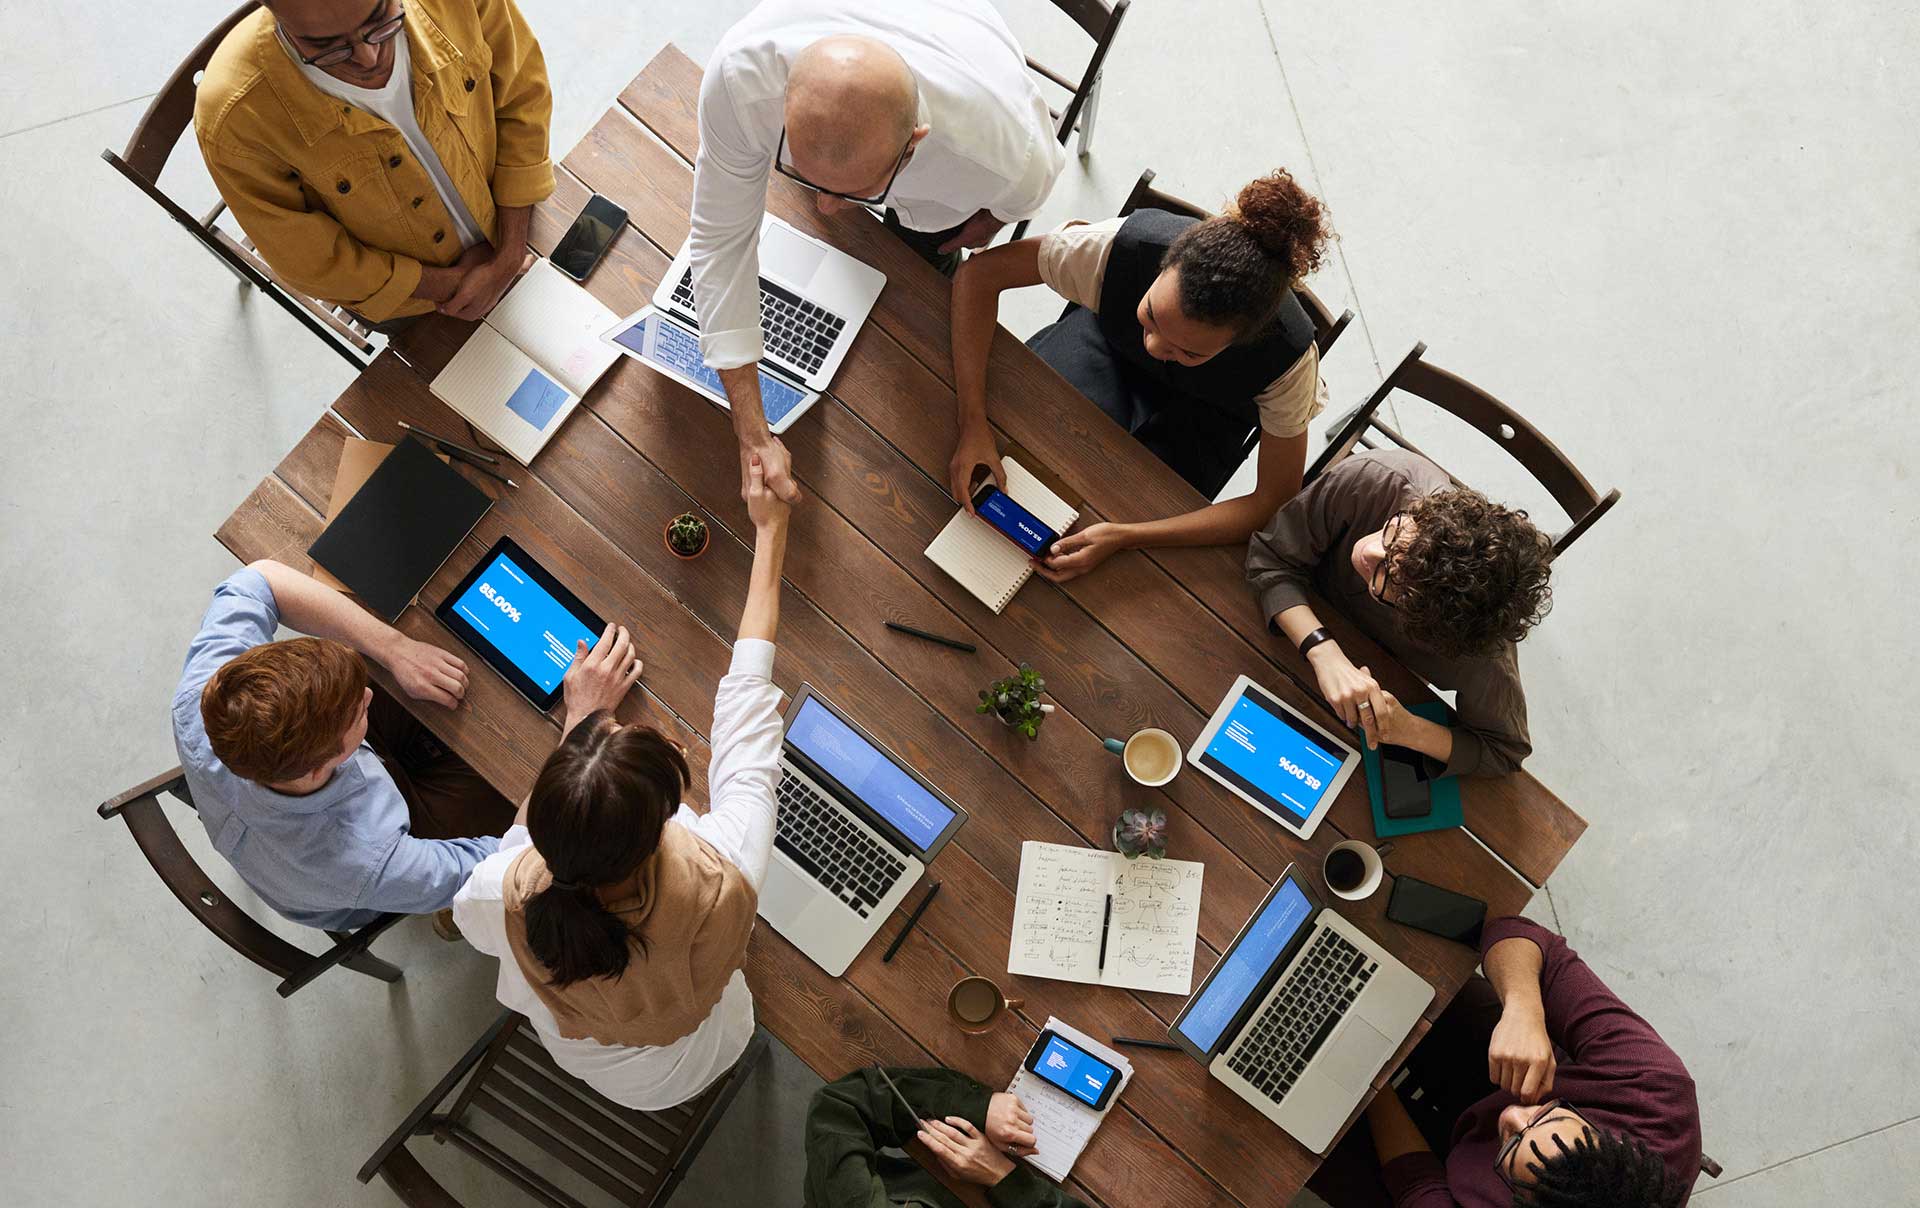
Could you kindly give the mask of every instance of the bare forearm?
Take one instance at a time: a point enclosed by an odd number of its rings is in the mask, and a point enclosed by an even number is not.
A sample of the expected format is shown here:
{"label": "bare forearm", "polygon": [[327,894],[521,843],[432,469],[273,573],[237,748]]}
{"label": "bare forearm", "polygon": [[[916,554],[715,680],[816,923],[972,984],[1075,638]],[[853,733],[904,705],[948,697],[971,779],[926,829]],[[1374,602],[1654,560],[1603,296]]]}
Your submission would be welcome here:
{"label": "bare forearm", "polygon": [[738,636],[742,639],[756,638],[771,642],[775,639],[779,615],[781,578],[787,534],[785,521],[778,524],[759,528],[756,532],[754,555],[747,598],[743,611]]}
{"label": "bare forearm", "polygon": [[419,281],[412,293],[413,297],[438,303],[448,302],[454,295],[465,276],[465,270],[458,266],[439,267],[423,265]]}
{"label": "bare forearm", "polygon": [[1542,1010],[1541,977],[1543,962],[1541,949],[1529,938],[1514,936],[1496,943],[1486,953],[1483,959],[1483,969],[1486,977],[1500,998],[1504,1010],[1525,1009],[1538,1013]]}
{"label": "bare forearm", "polygon": [[495,257],[511,259],[516,268],[527,251],[531,226],[532,206],[515,206],[497,208],[499,236]]}
{"label": "bare forearm", "polygon": [[1199,546],[1243,543],[1271,513],[1256,496],[1240,496],[1176,516],[1153,521],[1123,525],[1129,547]]}
{"label": "bare forearm", "polygon": [[740,445],[750,447],[762,443],[770,436],[762,407],[757,364],[747,365],[717,370],[729,399],[733,427]]}
{"label": "bare forearm", "polygon": [[978,260],[963,264],[956,274],[952,293],[951,342],[960,429],[976,425],[982,427],[987,424],[986,370],[997,320],[998,291],[991,288],[977,271],[970,271]]}
{"label": "bare forearm", "polygon": [[284,625],[312,636],[341,642],[367,657],[383,662],[401,636],[398,631],[378,620],[341,593],[296,570],[272,560],[260,560],[249,565],[266,579]]}

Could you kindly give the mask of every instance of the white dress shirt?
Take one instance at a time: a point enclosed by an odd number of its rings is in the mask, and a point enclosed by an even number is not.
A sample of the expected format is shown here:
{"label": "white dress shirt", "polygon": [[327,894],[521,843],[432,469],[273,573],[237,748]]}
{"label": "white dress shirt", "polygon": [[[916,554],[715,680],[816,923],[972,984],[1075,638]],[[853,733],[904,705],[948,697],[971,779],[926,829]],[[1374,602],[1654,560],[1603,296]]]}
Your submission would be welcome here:
{"label": "white dress shirt", "polygon": [[[668,1045],[649,1047],[618,1046],[561,1037],[552,1015],[531,988],[514,957],[506,935],[502,884],[509,865],[532,842],[525,826],[515,825],[502,837],[499,852],[481,861],[453,901],[453,916],[468,944],[500,961],[496,992],[500,1003],[527,1016],[558,1065],[615,1102],[640,1110],[660,1110],[695,1098],[736,1062],[752,1036],[755,1024],[750,991],[742,973],[736,970],[711,1013],[695,1031]],[[711,806],[703,816],[683,803],[667,824],[687,826],[740,869],[757,894],[765,879],[775,828],[775,790],[781,744],[780,691],[770,679],[775,647],[770,642],[744,638],[735,644],[730,671],[717,688],[710,769]]]}
{"label": "white dress shirt", "polygon": [[1066,160],[1050,115],[1011,31],[987,0],[766,0],[725,34],[705,70],[699,101],[699,134],[690,235],[693,281],[705,363],[728,369],[758,361],[764,352],[759,322],[757,244],[768,179],[782,134],[787,77],[796,55],[822,37],[853,34],[879,39],[898,52],[917,80],[921,123],[931,127],[884,200],[905,227],[930,233],[956,227],[984,208],[1006,222],[1031,217],[1045,201]]}

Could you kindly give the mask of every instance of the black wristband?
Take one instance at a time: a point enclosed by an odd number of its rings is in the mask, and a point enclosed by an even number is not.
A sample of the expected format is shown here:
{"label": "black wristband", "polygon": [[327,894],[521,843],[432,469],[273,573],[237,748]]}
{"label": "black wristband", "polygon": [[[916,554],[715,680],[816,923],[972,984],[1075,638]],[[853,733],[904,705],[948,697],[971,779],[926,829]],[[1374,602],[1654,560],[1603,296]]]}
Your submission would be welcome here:
{"label": "black wristband", "polygon": [[1324,642],[1334,640],[1334,636],[1323,626],[1312,631],[1301,640],[1298,646],[1299,653],[1304,657],[1314,648]]}

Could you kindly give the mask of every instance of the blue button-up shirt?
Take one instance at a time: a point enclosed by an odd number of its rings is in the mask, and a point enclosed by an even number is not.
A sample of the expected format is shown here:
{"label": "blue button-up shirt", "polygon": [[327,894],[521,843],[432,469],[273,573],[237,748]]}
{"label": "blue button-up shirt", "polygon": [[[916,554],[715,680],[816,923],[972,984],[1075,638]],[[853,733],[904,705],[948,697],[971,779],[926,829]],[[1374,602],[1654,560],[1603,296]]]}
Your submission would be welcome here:
{"label": "blue button-up shirt", "polygon": [[277,603],[265,578],[245,568],[221,583],[189,651],[172,709],[176,748],[199,815],[213,844],[261,899],[290,921],[333,931],[361,926],[383,912],[428,913],[447,907],[473,867],[498,848],[496,837],[431,840],[411,836],[409,807],[379,758],[365,741],[320,789],[303,796],[288,796],[233,774],[212,752],[199,706],[204,685],[221,666],[255,646],[272,641],[279,622]]}

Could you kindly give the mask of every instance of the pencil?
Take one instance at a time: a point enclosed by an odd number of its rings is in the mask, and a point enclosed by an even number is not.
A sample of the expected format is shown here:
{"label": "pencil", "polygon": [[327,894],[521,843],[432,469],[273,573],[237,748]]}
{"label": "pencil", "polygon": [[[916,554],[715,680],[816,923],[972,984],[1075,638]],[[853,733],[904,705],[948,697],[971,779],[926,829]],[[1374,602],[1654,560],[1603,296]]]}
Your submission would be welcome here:
{"label": "pencil", "polygon": [[1113,1036],[1110,1042],[1116,1045],[1175,1051],[1182,1051],[1179,1045],[1165,1041],[1148,1039],[1118,1036]]}
{"label": "pencil", "polygon": [[482,451],[459,443],[404,421],[396,421],[399,427],[432,442],[442,446],[449,451],[455,451],[466,454],[471,459],[478,459],[481,464],[493,465],[498,463],[498,458]]}
{"label": "pencil", "polygon": [[882,958],[884,964],[890,962],[934,897],[941,890],[942,882],[936,882],[931,884],[927,892],[910,914],[906,922],[887,949]]}
{"label": "pencil", "polygon": [[889,629],[954,649],[969,653],[977,653],[977,647],[970,643],[941,636],[900,623],[889,620],[883,623]]}
{"label": "pencil", "polygon": [[517,489],[517,483],[510,478],[476,462],[473,458],[457,450],[449,449],[447,453],[451,459],[467,465],[477,472],[497,480],[505,484],[509,487]]}

